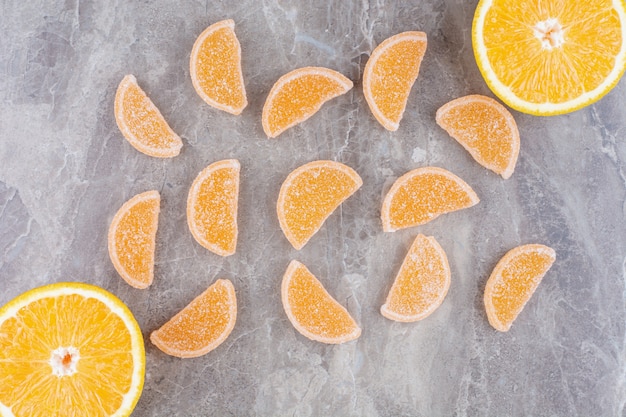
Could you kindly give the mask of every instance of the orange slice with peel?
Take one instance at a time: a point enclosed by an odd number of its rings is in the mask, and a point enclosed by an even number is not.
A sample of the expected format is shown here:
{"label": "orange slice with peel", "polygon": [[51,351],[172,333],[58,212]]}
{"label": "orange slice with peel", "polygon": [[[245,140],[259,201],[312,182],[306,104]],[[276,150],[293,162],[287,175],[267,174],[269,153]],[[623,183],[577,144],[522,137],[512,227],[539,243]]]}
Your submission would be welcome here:
{"label": "orange slice with peel", "polygon": [[30,290],[14,299],[0,309],[0,415],[18,417],[77,416],[130,416],[141,394],[144,385],[145,355],[142,333],[132,313],[116,296],[96,286],[79,283],[57,283]]}
{"label": "orange slice with peel", "polygon": [[332,297],[313,274],[300,262],[293,260],[289,265],[283,277],[281,288],[281,299],[288,318],[297,331],[311,340],[329,344],[338,344],[357,339],[361,335],[361,330],[347,310]]}
{"label": "orange slice with peel", "polygon": [[280,191],[277,204],[277,213],[280,225],[286,237],[296,250],[301,249],[318,230],[339,205],[360,188],[362,184],[362,178],[351,168],[338,162],[322,160],[305,164],[290,173],[282,185]]}
{"label": "orange slice with peel", "polygon": [[449,289],[451,273],[446,254],[434,237],[429,237],[419,234],[415,239],[403,262],[401,267],[389,292],[385,303],[381,308],[381,314],[388,319],[403,322],[412,322],[424,319],[431,314],[441,305]]}
{"label": "orange slice with peel", "polygon": [[556,259],[556,253],[552,248],[538,244],[528,244],[511,249],[497,264],[487,282],[484,295],[484,303],[489,322],[495,329],[504,332],[509,330],[513,322],[517,318],[543,278]]}
{"label": "orange slice with peel", "polygon": [[241,47],[234,31],[234,22],[231,18],[215,23],[204,30],[197,39],[193,46],[190,59],[190,73],[193,86],[200,97],[211,106],[235,115],[239,115],[247,105],[247,100],[241,65]]}
{"label": "orange slice with peel", "polygon": [[207,249],[221,256],[228,256],[234,254],[236,250],[238,231],[237,220],[240,164],[235,158],[216,162],[210,165],[200,172],[194,181],[189,191],[187,203],[187,217],[189,229],[197,242]]}
{"label": "orange slice with peel", "polygon": [[158,217],[160,210],[160,196],[157,190],[153,190],[138,194],[123,204],[114,217],[109,228],[108,237],[108,248],[110,258],[116,270],[127,283],[136,288],[143,289],[151,285],[154,275],[155,247],[156,234],[158,226]]}
{"label": "orange slice with peel", "polygon": [[114,108],[116,122],[123,135],[134,148],[147,155],[162,158],[168,158],[178,155],[183,145],[181,138],[171,129],[159,110],[145,93],[138,85],[136,78],[132,75],[126,75],[119,85],[116,94]]}
{"label": "orange slice with peel", "polygon": [[483,95],[469,95],[450,101],[436,111],[436,122],[464,147],[480,165],[500,175],[505,179],[509,178],[513,173],[519,153],[520,142],[519,133],[515,120],[509,111],[497,101]]}
{"label": "orange slice with peel", "polygon": [[479,202],[479,198],[468,184],[460,178],[447,170],[435,167],[423,167],[411,171],[398,178],[385,197],[382,207],[381,216],[384,232],[393,232],[400,229],[417,226],[428,222],[443,214],[459,210],[473,206]]}
{"label": "orange slice with peel", "polygon": [[270,91],[263,108],[262,117],[262,125],[267,137],[274,138],[286,130],[306,120],[316,113],[324,103],[336,97],[344,94],[353,87],[352,81],[336,71],[321,67],[304,67],[290,72],[279,78]]}
{"label": "orange slice with peel", "polygon": [[626,3],[622,0],[481,0],[477,5],[472,28],[472,44],[479,69],[491,90],[510,107],[523,112],[538,115],[550,115],[567,113],[584,107],[600,99],[618,83],[626,67]]}
{"label": "orange slice with peel", "polygon": [[237,315],[237,304],[235,290],[231,282],[225,279],[219,279],[160,328],[152,333],[150,337],[151,342],[166,354],[182,358],[188,358],[201,356],[213,350],[226,340],[234,328]]}
{"label": "orange slice with peel", "polygon": [[427,47],[427,37],[424,32],[410,31],[397,34],[385,40],[374,49],[365,67],[363,75],[363,92],[372,113],[382,126],[391,131],[396,131],[403,116],[411,89],[419,73],[420,66]]}

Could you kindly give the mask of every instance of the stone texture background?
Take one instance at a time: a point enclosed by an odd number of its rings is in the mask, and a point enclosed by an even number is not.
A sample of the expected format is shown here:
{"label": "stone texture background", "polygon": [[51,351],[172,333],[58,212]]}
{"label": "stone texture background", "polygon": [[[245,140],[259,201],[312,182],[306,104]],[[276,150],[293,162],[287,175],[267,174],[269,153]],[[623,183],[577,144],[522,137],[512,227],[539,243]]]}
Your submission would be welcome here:
{"label": "stone texture background", "polygon": [[[117,294],[134,311],[146,337],[217,278],[229,278],[238,289],[239,321],[227,342],[202,358],[185,360],[169,357],[147,342],[146,384],[134,416],[324,416],[625,416],[626,388],[626,153],[625,82],[596,104],[569,115],[545,118],[514,113],[523,140],[515,175],[506,181],[477,165],[467,152],[434,123],[435,109],[453,98],[472,93],[492,95],[478,72],[471,46],[471,22],[477,1],[448,0],[432,1],[175,1],[3,0],[0,19],[0,305],[31,288],[51,282],[73,280],[97,284]],[[282,180],[298,165],[316,159],[332,159],[351,165],[364,178],[364,186],[340,207],[302,252],[293,250],[280,231],[274,208]],[[429,165],[445,167],[468,181],[483,200],[473,208],[444,216],[420,228],[384,234],[379,219],[381,198],[398,176],[413,168]],[[386,37],[407,30],[422,30],[428,34],[428,49],[398,132],[388,133],[372,117],[361,92],[361,73],[371,50]],[[201,248],[187,230],[185,214],[187,190],[197,173],[209,163],[226,158],[238,158],[242,165],[238,252],[224,259]],[[419,232],[435,236],[449,256],[453,282],[444,304],[427,320],[409,325],[385,320],[378,312],[411,240]],[[233,17],[243,52],[243,68],[250,104],[239,118],[213,109],[198,98],[189,79],[188,60],[193,41],[207,25]],[[292,328],[281,307],[279,291],[283,271],[294,257],[308,265],[330,291],[353,314],[364,330],[360,339],[337,347],[310,342]],[[131,195],[157,188],[162,195],[155,282],[148,290],[134,290],[119,278],[107,256],[107,228],[115,212]],[[501,335],[488,325],[481,296],[487,279],[499,258],[513,246],[533,242],[551,245],[559,258],[510,332]],[[326,104],[316,116],[271,141],[263,134],[260,118],[263,102],[274,81],[288,71],[306,65],[324,66],[340,71],[356,83],[353,91]],[[139,153],[124,140],[112,116],[115,87],[126,73],[132,73],[186,143],[180,156],[161,161]]]}

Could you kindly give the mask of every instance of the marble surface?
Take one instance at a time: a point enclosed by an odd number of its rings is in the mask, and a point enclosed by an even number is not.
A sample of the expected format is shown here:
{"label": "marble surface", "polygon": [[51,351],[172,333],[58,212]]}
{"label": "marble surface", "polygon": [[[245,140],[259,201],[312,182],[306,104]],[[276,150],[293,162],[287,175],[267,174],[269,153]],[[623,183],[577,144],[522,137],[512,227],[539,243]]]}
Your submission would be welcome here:
{"label": "marble surface", "polygon": [[[449,0],[429,1],[175,1],[5,0],[0,5],[0,305],[31,288],[51,282],[74,280],[97,284],[117,294],[134,312],[146,337],[218,277],[234,281],[240,310],[233,333],[219,348],[200,358],[184,360],[166,356],[147,341],[146,383],[134,416],[527,416],[626,416],[626,130],[624,81],[598,103],[572,114],[544,119],[513,112],[521,132],[521,150],[515,173],[508,181],[482,168],[433,121],[437,108],[453,98],[472,93],[492,95],[479,74],[471,48],[471,24],[476,1]],[[365,185],[339,208],[303,250],[296,252],[283,236],[274,211],[281,181],[298,165],[316,159],[333,159],[350,165],[362,176]],[[379,218],[381,199],[395,179],[410,169],[428,165],[445,167],[468,181],[482,199],[478,206],[442,217],[417,229],[383,234]],[[387,132],[372,118],[359,85],[363,68],[371,50],[387,37],[405,30],[422,30],[428,34],[428,49],[398,132]],[[238,251],[226,259],[202,249],[187,230],[185,213],[187,190],[197,173],[209,163],[226,158],[238,158],[242,165]],[[417,232],[435,236],[449,256],[453,280],[446,300],[432,316],[416,324],[400,324],[384,319],[378,312],[408,247]],[[239,118],[210,108],[194,93],[187,64],[195,37],[209,24],[227,18],[234,18],[241,45],[249,105]],[[282,309],[279,293],[281,277],[291,259],[303,261],[363,326],[359,340],[335,347],[313,342],[296,333]],[[117,275],[107,255],[107,228],[115,212],[131,195],[157,188],[162,195],[155,280],[149,290],[134,290]],[[513,246],[535,241],[556,249],[558,260],[508,334],[490,328],[481,302],[485,282],[499,258]],[[309,64],[337,69],[355,82],[353,91],[326,104],[312,119],[269,141],[261,128],[261,108],[274,81],[289,70]],[[185,143],[180,155],[167,161],[141,155],[122,138],[112,114],[116,86],[126,73],[133,73]]]}

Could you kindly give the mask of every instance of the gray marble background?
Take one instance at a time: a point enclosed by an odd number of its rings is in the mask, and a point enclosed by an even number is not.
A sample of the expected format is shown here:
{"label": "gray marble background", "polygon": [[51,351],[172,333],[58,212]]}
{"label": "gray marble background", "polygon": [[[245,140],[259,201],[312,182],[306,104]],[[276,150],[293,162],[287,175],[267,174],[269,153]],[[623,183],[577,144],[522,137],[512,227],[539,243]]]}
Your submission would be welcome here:
{"label": "gray marble background", "polygon": [[[133,416],[626,416],[626,119],[623,114],[626,86],[623,81],[600,102],[570,115],[542,118],[513,112],[521,132],[521,150],[515,174],[507,181],[476,164],[465,150],[434,123],[436,109],[453,98],[472,93],[492,95],[478,72],[471,48],[471,24],[476,1],[449,0],[379,1],[188,1],[0,0],[0,305],[31,288],[51,282],[73,280],[97,284],[120,296],[135,314],[146,337],[220,276],[234,281],[240,311],[234,331],[220,347],[201,358],[182,360],[165,355],[147,341],[146,383]],[[298,165],[316,159],[333,159],[350,165],[363,177],[364,186],[343,204],[302,251],[296,252],[282,235],[274,210],[281,181]],[[379,218],[381,199],[395,179],[410,169],[428,165],[445,167],[468,181],[483,201],[471,209],[447,215],[416,229],[383,234]],[[360,76],[370,51],[385,38],[405,30],[422,30],[428,34],[428,49],[398,132],[388,133],[373,119],[362,95]],[[185,214],[187,190],[197,173],[209,163],[226,158],[238,158],[242,165],[238,251],[226,259],[200,248],[187,229]],[[452,286],[442,306],[425,321],[402,325],[383,318],[378,311],[412,239],[419,232],[435,236],[448,254],[452,272]],[[210,23],[233,17],[241,46],[249,105],[239,118],[210,108],[194,93],[187,64],[194,40]],[[295,331],[282,310],[279,291],[283,271],[292,258],[305,262],[364,329],[359,340],[335,347],[312,342]],[[107,255],[107,228],[115,212],[131,195],[157,188],[162,196],[155,281],[148,290],[135,290],[118,277]],[[489,326],[481,303],[485,282],[499,258],[512,247],[533,241],[555,247],[558,259],[509,333],[498,333]],[[312,119],[269,141],[261,128],[261,107],[274,81],[288,71],[306,65],[324,66],[340,71],[355,82],[354,90],[326,104]],[[169,160],[153,159],[136,151],[123,138],[112,115],[116,86],[126,73],[132,73],[185,142],[180,156]]]}

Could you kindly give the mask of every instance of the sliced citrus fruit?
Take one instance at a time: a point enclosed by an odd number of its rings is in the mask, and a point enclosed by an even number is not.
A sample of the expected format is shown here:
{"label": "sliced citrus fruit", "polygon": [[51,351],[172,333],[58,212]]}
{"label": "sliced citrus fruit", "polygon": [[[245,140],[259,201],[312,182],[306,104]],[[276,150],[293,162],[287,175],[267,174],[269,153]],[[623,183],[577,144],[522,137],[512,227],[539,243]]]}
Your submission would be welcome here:
{"label": "sliced citrus fruit", "polygon": [[571,112],[594,102],[602,97],[616,85],[626,68],[626,3],[622,0],[591,0],[582,2],[575,0],[480,0],[475,13],[472,32],[473,49],[480,70],[491,90],[508,105],[522,112],[538,115],[551,115]]}
{"label": "sliced citrus fruit", "polygon": [[4,416],[25,417],[69,416],[129,416],[141,395],[144,383],[145,357],[142,333],[131,311],[114,295],[98,287],[80,283],[58,283],[30,290],[11,301],[0,309],[0,414]]}
{"label": "sliced citrus fruit", "polygon": [[152,157],[168,158],[178,155],[183,144],[179,136],[171,129],[158,109],[142,89],[138,86],[136,78],[132,75],[126,75],[119,85],[116,93],[114,109],[116,121],[121,132],[131,145],[139,151]]}
{"label": "sliced citrus fruit", "polygon": [[277,204],[277,213],[281,229],[294,248],[300,250],[321,227],[325,221],[339,205],[361,187],[363,179],[351,168],[338,162],[323,160],[311,162],[301,166],[289,174],[281,187]]}
{"label": "sliced citrus fruit", "polygon": [[324,103],[349,91],[353,86],[352,81],[336,71],[320,67],[305,67],[290,72],[279,78],[270,91],[263,108],[262,117],[262,125],[267,137],[274,138],[286,130],[308,119],[319,110]]}
{"label": "sliced citrus fruit", "polygon": [[237,315],[237,304],[235,290],[231,282],[225,279],[219,279],[160,328],[152,333],[150,337],[151,342],[166,354],[182,358],[188,358],[201,356],[213,350],[226,340],[234,328]]}
{"label": "sliced citrus fruit", "polygon": [[290,321],[297,331],[306,337],[312,340],[330,344],[338,344],[357,339],[361,333],[360,328],[345,308],[332,298],[315,276],[300,262],[293,260],[289,265],[282,281],[281,290],[281,296],[284,309]]}
{"label": "sliced citrus fruit", "polygon": [[383,127],[391,131],[397,130],[405,110],[410,91],[418,75],[421,63],[427,47],[427,37],[424,32],[410,31],[397,34],[385,40],[374,49],[365,67],[363,75],[363,91],[367,102],[373,114]]}
{"label": "sliced citrus fruit", "polygon": [[436,122],[464,147],[480,165],[493,171],[506,179],[512,175],[518,156],[520,144],[519,132],[515,120],[509,111],[497,101],[483,95],[470,95],[450,101],[439,109],[436,114]]}
{"label": "sliced citrus fruit", "polygon": [[389,292],[385,303],[381,308],[381,314],[388,319],[403,322],[414,322],[425,318],[435,311],[442,303],[449,289],[451,273],[446,254],[434,237],[428,237],[418,234],[403,262],[401,267]]}
{"label": "sliced citrus fruit", "polygon": [[190,59],[190,73],[193,86],[200,97],[209,105],[232,114],[239,115],[247,105],[247,100],[241,65],[241,47],[234,31],[234,22],[231,18],[215,23],[204,30],[197,39],[193,46]]}
{"label": "sliced citrus fruit", "polygon": [[236,250],[238,231],[237,220],[240,164],[237,160],[232,159],[215,162],[200,172],[194,181],[188,194],[187,207],[187,217],[189,229],[198,243],[207,249],[221,256],[228,256],[234,254]]}
{"label": "sliced citrus fruit", "polygon": [[157,190],[140,193],[124,203],[115,215],[111,223],[108,234],[108,246],[110,258],[115,268],[122,278],[131,286],[142,289],[147,287],[152,283],[154,275],[155,245],[156,234],[158,226],[158,217],[160,210],[160,196]]}
{"label": "sliced citrus fruit", "polygon": [[489,323],[497,330],[504,332],[508,331],[513,323],[535,291],[544,276],[556,259],[555,251],[551,248],[540,244],[528,244],[511,249],[497,264],[487,282],[484,295],[484,301]]}
{"label": "sliced citrus fruit", "polygon": [[435,167],[423,167],[411,171],[398,178],[385,197],[382,207],[381,216],[384,232],[393,232],[400,229],[421,225],[428,222],[443,214],[459,210],[473,206],[479,202],[479,198],[468,184],[460,178],[447,170]]}

